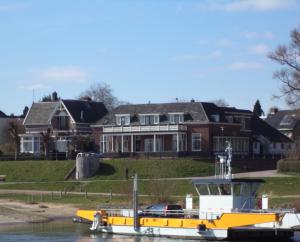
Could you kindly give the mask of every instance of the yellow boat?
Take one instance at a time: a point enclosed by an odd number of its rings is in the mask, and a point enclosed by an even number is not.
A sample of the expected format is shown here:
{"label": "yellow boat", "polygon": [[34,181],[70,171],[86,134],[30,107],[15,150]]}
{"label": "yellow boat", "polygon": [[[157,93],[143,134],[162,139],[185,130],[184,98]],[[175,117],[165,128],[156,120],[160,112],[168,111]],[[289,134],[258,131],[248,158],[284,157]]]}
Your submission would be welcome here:
{"label": "yellow boat", "polygon": [[183,214],[179,217],[162,217],[140,216],[137,205],[137,175],[135,175],[134,184],[134,208],[115,210],[111,209],[95,210],[77,210],[78,217],[92,222],[91,230],[107,233],[149,236],[161,236],[191,239],[211,239],[215,240],[232,239],[253,239],[257,238],[280,239],[291,239],[294,235],[294,228],[300,225],[300,215],[291,210],[276,210],[268,209],[268,202],[267,197],[262,197],[262,209],[256,209],[257,193],[260,184],[264,182],[262,179],[234,179],[231,174],[231,147],[229,143],[226,151],[228,156],[221,156],[218,165],[218,172],[213,179],[196,179],[192,180],[199,197],[199,209],[185,209]]}

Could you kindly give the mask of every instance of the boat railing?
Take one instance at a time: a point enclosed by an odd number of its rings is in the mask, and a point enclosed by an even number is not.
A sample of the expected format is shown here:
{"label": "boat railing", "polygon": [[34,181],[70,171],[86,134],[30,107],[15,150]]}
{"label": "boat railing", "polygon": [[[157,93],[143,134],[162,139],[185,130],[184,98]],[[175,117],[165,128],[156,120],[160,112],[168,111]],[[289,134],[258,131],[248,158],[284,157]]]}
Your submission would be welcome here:
{"label": "boat railing", "polygon": [[278,208],[274,208],[272,209],[233,209],[232,212],[235,213],[295,213],[296,211],[293,207],[292,209]]}
{"label": "boat railing", "polygon": [[[146,209],[148,210],[138,210],[138,213],[139,217],[163,217],[190,218],[194,218],[198,217],[199,213],[199,209],[185,210],[187,209],[179,210],[150,210]],[[105,215],[112,217],[133,217],[134,213],[133,209],[121,208],[123,209],[105,209],[101,210],[104,211]]]}

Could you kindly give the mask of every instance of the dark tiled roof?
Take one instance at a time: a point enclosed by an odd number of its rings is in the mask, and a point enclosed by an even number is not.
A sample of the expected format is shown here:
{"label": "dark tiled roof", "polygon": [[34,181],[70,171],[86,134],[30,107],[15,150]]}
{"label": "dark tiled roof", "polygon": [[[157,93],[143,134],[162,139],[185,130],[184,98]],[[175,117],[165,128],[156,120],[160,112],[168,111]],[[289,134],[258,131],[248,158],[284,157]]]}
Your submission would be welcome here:
{"label": "dark tiled roof", "polygon": [[33,103],[29,111],[25,120],[24,121],[24,125],[47,125],[51,123],[51,118],[55,110],[58,107],[59,103],[60,102],[40,102],[38,103]]}
{"label": "dark tiled roof", "polygon": [[276,113],[272,115],[273,114],[269,114],[265,121],[272,126],[277,129],[294,129],[294,128],[297,124],[297,123],[300,119],[300,110],[281,110]]}
{"label": "dark tiled roof", "polygon": [[219,121],[222,122],[227,122],[227,119],[225,118],[225,114],[222,109],[223,108],[219,107],[213,103],[203,102],[201,103],[205,111],[207,116],[209,119],[209,121],[214,122],[216,121],[215,118],[213,118],[214,115],[218,115],[219,117]]}
{"label": "dark tiled roof", "polygon": [[0,110],[0,118],[4,118],[8,117],[5,113]]}
{"label": "dark tiled roof", "polygon": [[266,122],[255,115],[252,118],[252,130],[254,135],[261,135],[263,136],[271,142],[276,142],[283,143],[290,142],[292,143],[293,141],[273,127]]}
{"label": "dark tiled roof", "polygon": [[231,113],[239,113],[251,115],[253,114],[252,111],[248,110],[240,109],[238,109],[234,107],[220,107],[221,110],[222,108],[223,112],[228,113],[226,112]]}
{"label": "dark tiled roof", "polygon": [[76,123],[94,123],[104,116],[107,112],[106,108],[102,102],[85,101],[79,100],[62,100],[62,101],[66,107],[66,108],[70,113]]}
{"label": "dark tiled roof", "polygon": [[178,103],[170,103],[148,104],[124,105],[119,106],[108,114],[103,118],[97,122],[97,125],[107,125],[105,124],[113,125],[116,123],[115,114],[130,114],[132,119],[131,124],[139,124],[138,119],[138,114],[159,114],[161,118],[160,119],[160,123],[168,123],[167,118],[168,113],[184,113],[185,117],[185,122],[207,122],[208,120],[206,114],[202,105],[202,103],[198,102],[182,102]]}
{"label": "dark tiled roof", "polygon": [[[94,123],[102,117],[107,113],[107,109],[105,107],[103,103],[99,102],[88,101],[74,100],[61,100],[64,104],[66,108],[76,123]],[[24,125],[47,125],[51,123],[51,119],[56,109],[58,108],[60,101],[54,102],[44,102],[34,103],[30,109],[27,117],[24,122]]]}

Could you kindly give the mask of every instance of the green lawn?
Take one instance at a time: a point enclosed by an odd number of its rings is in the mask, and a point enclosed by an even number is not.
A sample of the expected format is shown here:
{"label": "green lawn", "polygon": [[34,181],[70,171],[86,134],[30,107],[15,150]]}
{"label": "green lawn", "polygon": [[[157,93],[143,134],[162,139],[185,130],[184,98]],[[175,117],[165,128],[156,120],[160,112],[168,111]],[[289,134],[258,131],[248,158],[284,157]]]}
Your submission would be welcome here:
{"label": "green lawn", "polygon": [[6,175],[6,181],[56,181],[63,180],[65,176],[75,164],[75,161],[67,160],[52,161],[44,160],[28,160],[24,161],[0,161],[0,175]]}
{"label": "green lawn", "polygon": [[293,195],[300,195],[300,175],[294,175],[296,176],[284,177],[275,177],[265,178],[266,183],[262,186],[261,191],[263,193],[265,193],[276,196]]}
{"label": "green lawn", "polygon": [[[114,159],[101,162],[100,168],[96,175],[89,179],[94,180],[112,180],[117,179],[121,180],[125,178],[125,171],[128,167],[130,177],[134,172],[138,173],[140,178],[162,178],[199,176],[214,175],[214,164],[206,162],[193,160],[189,158],[184,159],[151,160]],[[6,175],[6,181],[33,181],[37,182],[48,181],[62,181],[66,175],[75,164],[75,161],[65,160],[54,161],[42,160],[32,160],[28,161],[4,161],[0,162],[0,175]]]}
{"label": "green lawn", "polygon": [[182,177],[203,176],[214,175],[214,163],[212,163],[194,160],[190,158],[179,158],[177,159],[167,159],[155,160],[141,159],[137,160],[131,159],[117,159],[107,160],[102,162],[99,171],[92,179],[125,179],[125,171],[127,167],[129,171],[129,176],[132,176],[136,171],[140,178],[159,178]]}

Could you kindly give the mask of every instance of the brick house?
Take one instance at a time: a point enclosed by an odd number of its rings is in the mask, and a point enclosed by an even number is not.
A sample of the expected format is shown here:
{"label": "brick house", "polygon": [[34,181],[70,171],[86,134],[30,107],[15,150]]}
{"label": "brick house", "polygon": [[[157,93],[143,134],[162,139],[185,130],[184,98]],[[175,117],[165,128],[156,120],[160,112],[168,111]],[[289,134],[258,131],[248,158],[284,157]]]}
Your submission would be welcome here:
{"label": "brick house", "polygon": [[50,152],[56,151],[57,152],[68,152],[68,145],[75,137],[82,136],[91,136],[92,132],[90,125],[104,116],[108,111],[102,102],[95,102],[87,100],[52,100],[54,101],[33,103],[26,116],[23,122],[26,132],[25,134],[20,135],[21,139],[21,153],[27,153],[38,154],[41,152],[42,144],[42,138],[41,133],[46,133],[49,128],[50,130],[52,143]]}
{"label": "brick house", "polygon": [[[251,111],[238,109],[230,107],[219,107],[212,103],[190,101],[192,102],[186,102],[151,104],[121,105],[106,115],[92,126],[94,135],[102,153],[109,155],[125,153],[129,155],[139,153],[164,154],[193,155],[205,157],[211,157],[224,151],[226,141],[230,141],[233,147],[233,151],[234,155],[243,156],[249,156],[253,154],[253,142],[264,142],[269,139],[263,140],[254,139],[255,127],[253,127],[253,114]],[[292,143],[292,141],[279,133],[276,129],[271,127],[274,136],[279,135],[284,143]]]}

